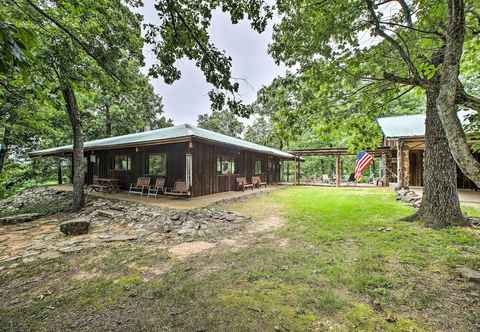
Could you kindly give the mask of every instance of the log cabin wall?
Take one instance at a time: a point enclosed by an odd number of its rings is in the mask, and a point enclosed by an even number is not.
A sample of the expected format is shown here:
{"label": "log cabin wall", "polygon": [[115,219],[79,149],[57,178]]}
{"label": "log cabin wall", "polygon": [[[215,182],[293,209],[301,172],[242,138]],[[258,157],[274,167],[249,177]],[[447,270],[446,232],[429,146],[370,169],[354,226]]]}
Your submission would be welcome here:
{"label": "log cabin wall", "polygon": [[[221,192],[236,190],[236,177],[246,177],[250,183],[252,176],[260,176],[263,180],[269,183],[278,182],[280,178],[280,174],[279,159],[267,155],[244,150],[228,146],[224,146],[198,140],[193,140],[192,151],[193,162],[192,187],[192,195],[197,196],[206,195]],[[235,161],[235,170],[233,174],[219,174],[217,171],[217,157],[233,160]],[[255,175],[255,164],[257,160],[261,160],[261,173]],[[268,170],[269,160],[272,167]]]}
{"label": "log cabin wall", "polygon": [[[175,143],[173,144],[168,144],[133,148],[109,150],[100,150],[93,152],[96,160],[95,165],[90,166],[94,175],[101,177],[114,177],[120,179],[120,185],[122,189],[128,189],[131,183],[135,183],[138,177],[147,176],[152,177],[151,184],[153,185],[156,179],[156,174],[148,174],[148,158],[150,154],[162,153],[166,153],[167,164],[166,187],[173,187],[175,182],[181,180],[185,181],[185,155],[187,148],[186,143]],[[115,156],[125,156],[129,157],[130,163],[130,170],[114,170],[114,160]]]}
{"label": "log cabin wall", "polygon": [[423,186],[423,162],[424,150],[410,150],[409,153],[409,162],[410,160],[409,169],[410,167],[409,175],[410,173],[409,182],[409,186]]}
{"label": "log cabin wall", "polygon": [[[268,155],[198,140],[194,140],[191,146],[187,143],[176,143],[124,149],[106,150],[100,150],[86,153],[95,155],[95,162],[89,163],[87,175],[88,183],[91,183],[94,175],[101,177],[114,177],[120,179],[120,187],[127,190],[131,184],[135,183],[138,177],[145,176],[150,176],[152,185],[156,178],[155,174],[148,174],[148,159],[150,154],[161,153],[167,153],[167,164],[166,187],[173,187],[176,181],[185,181],[185,153],[192,153],[192,196],[199,196],[228,191],[237,190],[236,177],[246,177],[250,183],[252,176],[260,176],[262,180],[270,184],[280,182],[280,159]],[[217,157],[235,160],[235,172],[231,174],[217,174]],[[127,156],[130,162],[129,170],[115,170],[114,160],[116,156]],[[256,175],[255,166],[257,161],[261,161],[261,172]]]}

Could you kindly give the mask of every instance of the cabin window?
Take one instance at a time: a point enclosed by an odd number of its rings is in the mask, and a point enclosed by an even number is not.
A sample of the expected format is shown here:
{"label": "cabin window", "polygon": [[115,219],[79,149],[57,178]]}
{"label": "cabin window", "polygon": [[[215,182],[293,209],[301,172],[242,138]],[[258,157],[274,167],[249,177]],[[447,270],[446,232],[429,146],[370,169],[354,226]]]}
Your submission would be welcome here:
{"label": "cabin window", "polygon": [[262,173],[262,160],[256,160],[255,163],[255,175],[261,175]]}
{"label": "cabin window", "polygon": [[234,174],[235,172],[235,160],[231,158],[227,157],[218,157],[217,160],[217,174],[219,175],[223,175]]}
{"label": "cabin window", "polygon": [[131,169],[131,159],[129,156],[125,155],[118,155],[114,157],[114,169],[120,171],[130,171]]}
{"label": "cabin window", "polygon": [[150,154],[148,158],[148,173],[149,175],[160,176],[166,176],[167,172],[167,158],[166,153],[158,153],[154,154]]}

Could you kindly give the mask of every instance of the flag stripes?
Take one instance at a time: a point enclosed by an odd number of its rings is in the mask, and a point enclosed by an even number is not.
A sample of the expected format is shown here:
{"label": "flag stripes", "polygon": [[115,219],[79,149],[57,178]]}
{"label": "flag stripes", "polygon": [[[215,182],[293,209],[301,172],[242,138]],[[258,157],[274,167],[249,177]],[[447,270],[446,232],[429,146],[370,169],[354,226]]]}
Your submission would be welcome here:
{"label": "flag stripes", "polygon": [[366,152],[362,151],[357,154],[357,157],[355,171],[355,179],[358,180],[361,178],[364,171],[373,161],[373,156]]}

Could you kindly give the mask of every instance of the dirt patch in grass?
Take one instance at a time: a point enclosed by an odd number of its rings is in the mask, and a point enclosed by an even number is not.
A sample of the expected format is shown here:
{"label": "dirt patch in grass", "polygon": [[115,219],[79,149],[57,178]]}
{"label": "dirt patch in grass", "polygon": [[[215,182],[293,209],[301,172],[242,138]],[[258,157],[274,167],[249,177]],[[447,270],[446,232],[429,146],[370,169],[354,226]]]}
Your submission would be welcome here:
{"label": "dirt patch in grass", "polygon": [[193,255],[195,255],[207,250],[214,248],[216,245],[216,243],[213,243],[201,241],[195,241],[193,242],[182,243],[169,248],[169,252],[175,257],[179,259],[185,259]]}

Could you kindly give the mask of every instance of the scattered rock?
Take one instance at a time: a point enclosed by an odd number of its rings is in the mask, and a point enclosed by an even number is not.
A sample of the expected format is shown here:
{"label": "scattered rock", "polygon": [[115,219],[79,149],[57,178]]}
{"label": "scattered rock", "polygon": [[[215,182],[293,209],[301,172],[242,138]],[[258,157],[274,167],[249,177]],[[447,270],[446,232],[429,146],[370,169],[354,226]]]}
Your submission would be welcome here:
{"label": "scattered rock", "polygon": [[176,221],[180,219],[180,215],[178,214],[174,214],[170,216],[170,218],[172,221]]}
{"label": "scattered rock", "polygon": [[11,257],[10,257],[3,259],[0,260],[0,264],[5,263],[13,262],[14,261],[18,260],[22,258],[22,256],[13,256]]}
{"label": "scattered rock", "polygon": [[194,234],[194,230],[192,229],[188,229],[188,228],[186,229],[181,229],[177,231],[177,234],[181,236],[185,236],[192,235]]}
{"label": "scattered rock", "polygon": [[60,224],[60,231],[66,235],[79,235],[88,233],[89,225],[90,227],[90,223],[89,221],[85,219],[79,218],[80,219],[69,220],[71,221],[66,221]]}
{"label": "scattered rock", "polygon": [[64,248],[59,248],[58,251],[65,254],[79,252],[85,248],[79,247],[66,247]]}
{"label": "scattered rock", "polygon": [[378,231],[383,232],[388,232],[392,231],[392,228],[390,227],[382,227],[378,228]]}
{"label": "scattered rock", "polygon": [[126,241],[130,241],[137,240],[138,237],[137,236],[129,235],[116,235],[118,236],[114,236],[107,238],[101,240],[104,242],[111,242]]}
{"label": "scattered rock", "polygon": [[107,210],[97,210],[96,213],[97,216],[109,218],[114,218],[118,216],[119,215],[118,211],[116,212],[111,211]]}
{"label": "scattered rock", "polygon": [[396,189],[396,200],[402,201],[406,203],[415,208],[419,208],[421,205],[422,197],[413,191],[408,189]]}
{"label": "scattered rock", "polygon": [[21,214],[4,217],[0,217],[0,225],[4,225],[17,224],[31,221],[40,217],[41,217],[41,214],[35,213],[29,213],[25,214]]}
{"label": "scattered rock", "polygon": [[38,256],[39,259],[45,259],[47,260],[54,259],[58,258],[62,256],[59,252],[55,251],[47,251],[39,255]]}
{"label": "scattered rock", "polygon": [[225,220],[229,221],[227,222],[232,222],[236,220],[237,219],[235,215],[231,214],[227,214],[225,217]]}
{"label": "scattered rock", "polygon": [[[16,262],[54,259],[62,255],[106,245],[111,242],[144,241],[173,245],[184,242],[195,243],[199,240],[214,241],[236,233],[253,221],[249,218],[223,209],[220,205],[188,210],[180,210],[169,208],[143,205],[139,203],[90,197],[82,210],[74,212],[64,208],[71,204],[71,193],[59,191],[49,188],[38,188],[33,190],[27,190],[19,194],[0,201],[0,212],[13,215],[15,211],[35,211],[37,205],[42,214],[46,206],[48,214],[36,222],[0,227],[0,234],[1,249],[13,245],[10,239],[3,236],[7,233],[15,235],[22,243],[16,250],[0,258],[0,263],[10,269]],[[62,234],[71,235],[85,234],[89,235],[78,237],[63,237]],[[36,214],[29,214],[28,218],[36,218]],[[49,212],[56,215],[48,216]],[[33,251],[36,255],[29,255]],[[57,231],[58,227],[63,234]],[[14,217],[19,218],[19,213]]]}
{"label": "scattered rock", "polygon": [[480,271],[478,271],[471,269],[467,267],[458,267],[457,269],[456,267],[457,274],[458,273],[464,278],[468,280],[473,282],[480,283]]}
{"label": "scattered rock", "polygon": [[38,188],[27,189],[16,195],[0,201],[0,210],[5,214],[11,215],[23,213],[27,210],[34,212],[36,207],[42,207],[42,210],[53,212],[63,211],[70,206],[72,193],[60,191],[47,187],[40,187]]}

